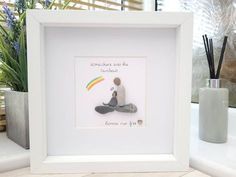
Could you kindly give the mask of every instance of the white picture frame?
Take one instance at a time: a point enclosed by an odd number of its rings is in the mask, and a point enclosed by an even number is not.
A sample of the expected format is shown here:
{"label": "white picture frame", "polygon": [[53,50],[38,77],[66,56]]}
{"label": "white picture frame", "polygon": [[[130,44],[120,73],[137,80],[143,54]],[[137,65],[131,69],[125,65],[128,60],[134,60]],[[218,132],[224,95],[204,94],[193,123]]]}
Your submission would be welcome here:
{"label": "white picture frame", "polygon": [[[34,173],[73,173],[96,172],[136,172],[159,171],[183,171],[189,169],[189,136],[191,96],[192,48],[192,35],[193,17],[191,13],[141,12],[114,12],[102,11],[98,12],[78,11],[55,11],[27,10],[27,17],[28,70],[29,92],[29,109],[30,141],[31,157],[30,155],[31,171]],[[176,70],[174,78],[175,82],[175,93],[172,102],[174,102],[174,108],[173,115],[174,115],[173,146],[172,153],[166,154],[145,154],[105,155],[101,154],[93,155],[48,155],[48,139],[47,118],[46,114],[48,110],[46,102],[45,69],[45,48],[44,44],[46,27],[85,27],[94,28],[98,27],[119,28],[129,28],[174,29],[176,32],[176,62],[175,66]],[[148,138],[155,140],[155,136]]]}

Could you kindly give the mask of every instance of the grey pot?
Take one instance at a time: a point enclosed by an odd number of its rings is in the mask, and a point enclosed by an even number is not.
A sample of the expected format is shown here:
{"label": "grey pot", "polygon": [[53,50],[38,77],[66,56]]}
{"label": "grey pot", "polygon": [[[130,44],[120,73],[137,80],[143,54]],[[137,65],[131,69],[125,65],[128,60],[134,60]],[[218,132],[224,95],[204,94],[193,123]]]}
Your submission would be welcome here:
{"label": "grey pot", "polygon": [[199,138],[202,140],[213,143],[223,143],[227,142],[228,120],[228,89],[224,88],[220,88],[220,80],[218,79],[211,79],[209,82],[208,86],[204,88],[200,88],[199,93]]}
{"label": "grey pot", "polygon": [[25,149],[29,149],[29,128],[28,107],[28,93],[26,92],[9,91],[5,91],[5,107],[7,126],[7,135],[9,139],[10,139],[19,145],[25,148]]}

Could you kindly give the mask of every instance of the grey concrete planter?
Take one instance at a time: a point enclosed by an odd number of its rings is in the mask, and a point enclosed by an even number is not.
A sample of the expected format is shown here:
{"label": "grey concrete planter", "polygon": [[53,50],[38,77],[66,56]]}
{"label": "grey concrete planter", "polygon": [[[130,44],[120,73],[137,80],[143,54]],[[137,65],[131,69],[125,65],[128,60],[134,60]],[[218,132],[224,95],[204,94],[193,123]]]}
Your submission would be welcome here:
{"label": "grey concrete planter", "polygon": [[26,149],[30,148],[29,147],[29,129],[28,108],[28,93],[26,92],[6,91],[5,92],[5,107],[7,126],[7,135],[9,139],[13,140],[13,141]]}

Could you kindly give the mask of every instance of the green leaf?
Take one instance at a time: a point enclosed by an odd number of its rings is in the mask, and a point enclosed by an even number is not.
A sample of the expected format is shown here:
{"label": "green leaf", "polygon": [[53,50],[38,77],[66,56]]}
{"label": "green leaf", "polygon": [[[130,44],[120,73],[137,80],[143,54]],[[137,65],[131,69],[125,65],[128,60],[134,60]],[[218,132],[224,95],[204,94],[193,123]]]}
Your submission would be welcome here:
{"label": "green leaf", "polygon": [[52,9],[53,6],[56,0],[53,0],[50,4],[47,9]]}
{"label": "green leaf", "polygon": [[19,22],[21,26],[25,25],[26,15],[26,11],[22,13],[19,18]]}
{"label": "green leaf", "polygon": [[0,18],[1,16],[3,20],[6,21],[6,17],[1,10],[0,14]]}
{"label": "green leaf", "polygon": [[1,51],[3,61],[9,65],[9,66],[14,68],[18,73],[20,70],[19,64],[18,64],[16,59],[13,58],[9,52],[10,51],[11,51],[8,43],[7,45],[6,43],[0,34],[0,53]]}
{"label": "green leaf", "polygon": [[65,3],[62,7],[63,10],[66,9],[71,1],[72,0],[69,0],[65,2]]}
{"label": "green leaf", "polygon": [[5,36],[9,35],[5,28],[0,24],[0,27],[1,31],[5,34],[3,35],[7,35]]}
{"label": "green leaf", "polygon": [[20,80],[18,76],[18,74],[14,69],[10,67],[4,62],[2,62],[0,66],[1,71],[5,74],[3,75],[7,78],[4,78],[6,82],[7,80],[12,83],[20,84],[21,81]]}
{"label": "green leaf", "polygon": [[24,89],[24,91],[27,91],[27,82],[28,84],[27,79],[27,58],[26,43],[25,34],[25,30],[26,29],[22,30],[19,38],[19,47],[20,45],[19,52],[19,60],[20,72],[21,70],[20,75],[20,77],[22,82],[22,86]]}

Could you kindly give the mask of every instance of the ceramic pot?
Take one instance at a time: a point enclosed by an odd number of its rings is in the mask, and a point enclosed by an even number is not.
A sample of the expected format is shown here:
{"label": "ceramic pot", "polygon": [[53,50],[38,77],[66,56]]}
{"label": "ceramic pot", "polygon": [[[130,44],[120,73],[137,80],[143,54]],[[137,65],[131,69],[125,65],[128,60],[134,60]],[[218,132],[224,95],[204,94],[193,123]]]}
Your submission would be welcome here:
{"label": "ceramic pot", "polygon": [[207,87],[203,88],[200,88],[199,93],[199,138],[202,140],[213,143],[224,143],[227,141],[228,119],[228,104],[229,96],[228,89],[226,88],[221,88],[221,81],[218,79],[210,79],[206,81],[208,82]]}
{"label": "ceramic pot", "polygon": [[29,148],[29,130],[28,101],[28,93],[26,92],[9,91],[5,91],[5,110],[6,114],[7,130],[7,135],[9,139],[10,139],[19,145],[27,149]]}

